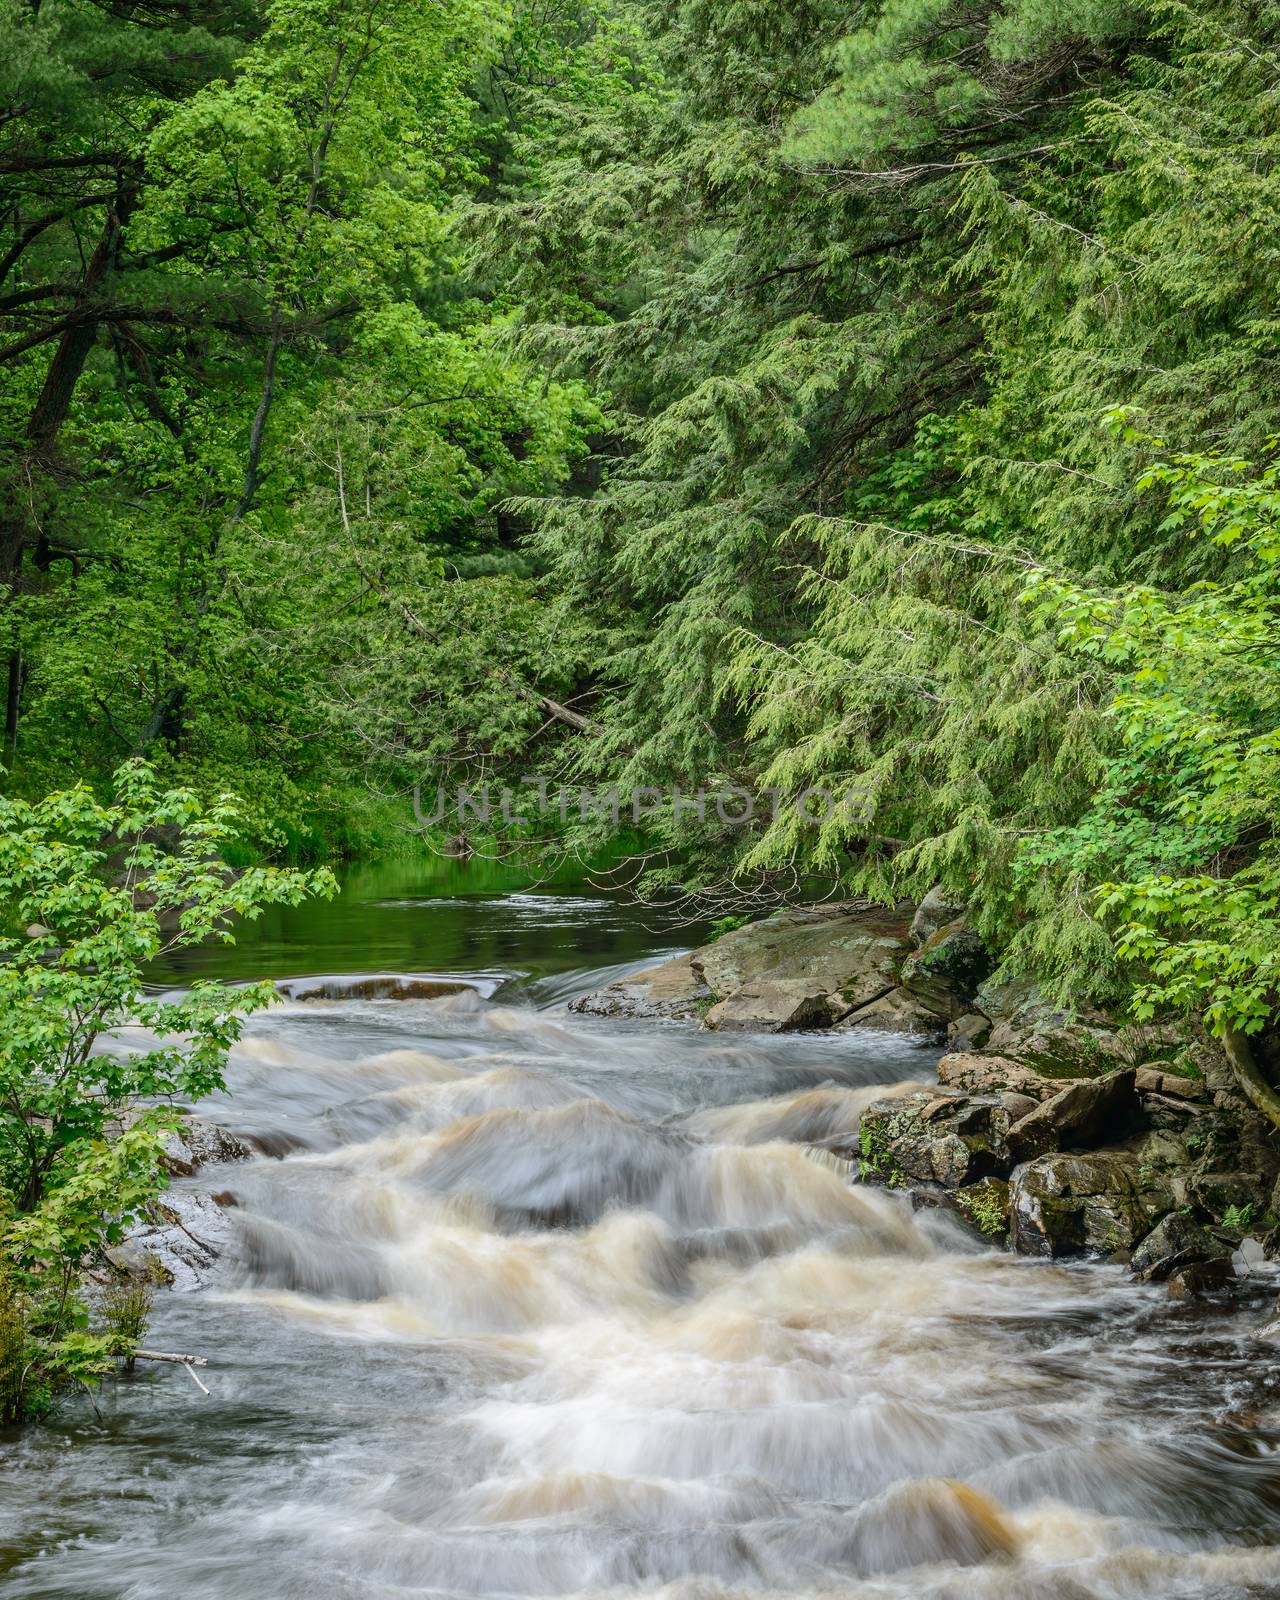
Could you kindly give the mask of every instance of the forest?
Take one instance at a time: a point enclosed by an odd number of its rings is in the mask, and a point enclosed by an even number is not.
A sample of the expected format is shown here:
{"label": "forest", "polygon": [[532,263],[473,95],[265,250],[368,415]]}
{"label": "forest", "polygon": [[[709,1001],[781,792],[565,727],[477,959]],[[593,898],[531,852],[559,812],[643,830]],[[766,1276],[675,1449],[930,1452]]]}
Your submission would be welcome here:
{"label": "forest", "polygon": [[878,1600],[1262,1600],[1280,1593],[1280,0],[0,0],[0,1581],[16,1600],[338,1600],[411,1595],[597,1599],[852,1595]]}
{"label": "forest", "polygon": [[[1270,4],[903,0],[456,0],[6,0],[0,13],[0,364],[4,365],[0,554],[5,793],[24,802],[81,781],[105,800],[120,765],[143,759],[164,781],[242,797],[240,861],[313,864],[394,849],[412,829],[412,787],[542,778],[641,789],[718,784],[791,795],[811,784],[857,800],[814,824],[784,804],[749,828],[654,814],[635,844],[640,888],[773,903],[818,880],[884,901],[945,883],[1014,965],[1069,993],[1256,1030],[1273,1015],[1279,961],[1280,491],[1277,475],[1280,8]],[[607,846],[609,819],[594,815],[561,829],[564,848]]]}

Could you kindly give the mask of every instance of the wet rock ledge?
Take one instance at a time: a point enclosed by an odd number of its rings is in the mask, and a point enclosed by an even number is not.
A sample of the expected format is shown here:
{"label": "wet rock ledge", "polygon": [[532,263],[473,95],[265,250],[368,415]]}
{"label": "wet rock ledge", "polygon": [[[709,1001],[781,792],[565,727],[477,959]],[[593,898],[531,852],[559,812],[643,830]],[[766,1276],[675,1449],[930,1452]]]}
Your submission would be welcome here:
{"label": "wet rock ledge", "polygon": [[1218,1288],[1280,1256],[1280,1155],[1275,1128],[1257,1112],[1224,1049],[1193,1024],[1122,1026],[1098,1011],[1068,1013],[1047,1003],[1029,981],[991,981],[994,962],[959,907],[935,890],[919,904],[886,909],[855,902],[781,911],[665,964],[620,980],[573,1003],[585,1014],[695,1021],[714,1031],[875,1030],[947,1042],[932,1089],[877,1100],[864,1110],[859,1126],[823,1142],[829,1154],[847,1159],[858,1181],[909,1190],[917,1204],[949,1208],[986,1236],[1023,1253],[1051,1257],[1091,1253],[1130,1263],[1135,1273],[1184,1297]]}
{"label": "wet rock ledge", "polygon": [[711,1030],[783,1032],[810,1029],[863,1028],[941,1038],[951,1023],[960,1021],[992,962],[958,906],[949,906],[941,895],[930,895],[920,904],[887,908],[853,901],[790,909],[735,930],[689,954],[624,978],[573,1002],[571,1009],[590,1015],[694,1021]]}

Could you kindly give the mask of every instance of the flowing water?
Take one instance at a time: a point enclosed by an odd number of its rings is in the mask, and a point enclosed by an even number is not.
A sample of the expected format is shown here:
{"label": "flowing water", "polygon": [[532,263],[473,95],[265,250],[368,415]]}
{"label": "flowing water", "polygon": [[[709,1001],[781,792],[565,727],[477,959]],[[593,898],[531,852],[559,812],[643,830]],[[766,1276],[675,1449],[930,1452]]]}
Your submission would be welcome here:
{"label": "flowing water", "polygon": [[83,1401],[0,1445],[0,1593],[71,1600],[390,1600],[402,1597],[874,1597],[885,1600],[1063,1600],[1280,1596],[1280,1394],[1275,1371],[1245,1335],[1259,1309],[1181,1307],[1112,1266],[1040,1264],[991,1251],[940,1212],[914,1212],[907,1198],[858,1186],[811,1142],[848,1128],[875,1087],[928,1076],[933,1056],[901,1042],[847,1037],[737,1038],[573,1016],[565,998],[600,981],[588,968],[634,962],[692,938],[593,893],[385,894],[370,880],[323,922],[274,923],[231,955],[201,956],[199,966],[242,974],[402,969],[479,975],[474,989],[432,1000],[293,1000],[254,1020],[230,1064],[229,1093],[209,1113],[277,1153],[190,1180],[225,1192],[233,1248],[203,1289],[159,1297],[148,1344],[208,1355],[205,1398],[179,1367],[151,1368],[106,1389],[99,1420]]}

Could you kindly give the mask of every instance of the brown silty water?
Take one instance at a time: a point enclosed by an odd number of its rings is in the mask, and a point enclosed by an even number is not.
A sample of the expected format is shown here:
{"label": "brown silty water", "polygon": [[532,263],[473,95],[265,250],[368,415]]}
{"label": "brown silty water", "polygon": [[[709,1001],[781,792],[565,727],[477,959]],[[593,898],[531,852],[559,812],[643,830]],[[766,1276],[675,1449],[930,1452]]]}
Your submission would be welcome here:
{"label": "brown silty water", "polygon": [[851,1127],[868,1098],[931,1072],[933,1055],[885,1038],[719,1038],[670,1027],[572,1018],[562,1004],[582,975],[517,1004],[471,992],[434,999],[293,1001],[254,1022],[234,1056],[218,1120],[286,1151],[191,1180],[234,1193],[230,1249],[210,1284],[159,1298],[150,1343],[208,1355],[206,1400],[178,1369],[153,1370],[106,1393],[100,1423],[83,1407],[0,1445],[0,1592],[17,1597],[376,1600],[407,1596],[663,1596],[670,1600],[809,1595],[911,1600],[1126,1600],[1280,1596],[1280,1403],[1275,1370],[1246,1334],[1257,1308],[1187,1309],[1109,1265],[1036,1263],[994,1251],[947,1216],[851,1181],[847,1166],[810,1147]]}

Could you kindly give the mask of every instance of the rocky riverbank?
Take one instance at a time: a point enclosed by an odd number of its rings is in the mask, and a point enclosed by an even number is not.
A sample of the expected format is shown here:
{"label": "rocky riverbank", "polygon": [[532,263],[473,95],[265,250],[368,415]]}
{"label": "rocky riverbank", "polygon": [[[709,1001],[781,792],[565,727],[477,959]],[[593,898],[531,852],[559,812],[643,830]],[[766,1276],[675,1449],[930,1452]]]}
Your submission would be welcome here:
{"label": "rocky riverbank", "polygon": [[1100,1254],[1128,1263],[1145,1279],[1167,1281],[1173,1294],[1192,1294],[1221,1285],[1280,1250],[1280,1139],[1271,1121],[1257,1112],[1224,1048],[1193,1025],[1122,1026],[1095,1010],[1071,1014],[1047,1003],[1030,982],[991,982],[995,962],[958,907],[936,891],[919,904],[888,909],[855,902],[788,910],[736,930],[699,949],[585,996],[573,1007],[584,1014],[684,1021],[719,1031],[882,1030],[947,1044],[933,1089],[873,1102],[855,1127],[823,1142],[858,1181],[911,1190],[917,1204],[947,1206],[988,1237],[1032,1255]]}

